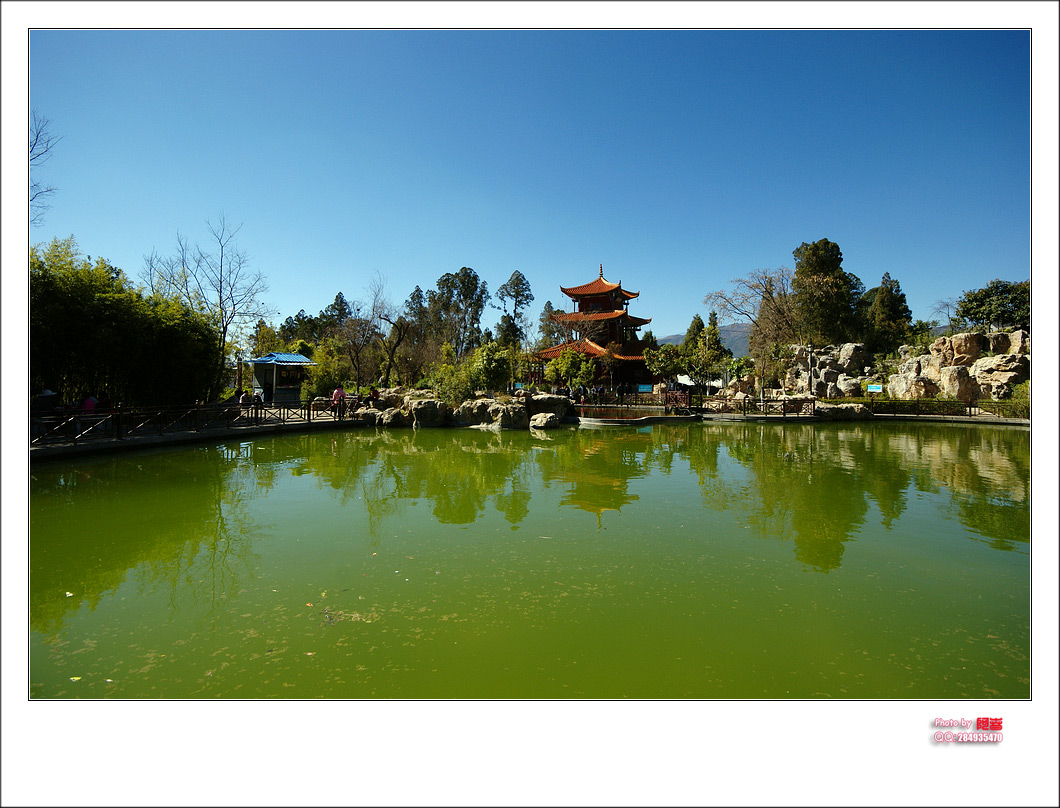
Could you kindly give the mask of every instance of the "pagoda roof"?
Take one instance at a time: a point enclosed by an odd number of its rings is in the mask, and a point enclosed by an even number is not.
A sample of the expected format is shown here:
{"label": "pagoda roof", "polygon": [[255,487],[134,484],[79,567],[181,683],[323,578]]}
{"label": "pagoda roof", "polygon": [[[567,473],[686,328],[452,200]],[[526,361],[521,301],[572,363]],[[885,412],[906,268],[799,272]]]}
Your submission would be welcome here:
{"label": "pagoda roof", "polygon": [[601,263],[599,276],[591,282],[573,287],[559,287],[563,293],[572,298],[608,294],[617,290],[625,299],[633,299],[639,296],[639,292],[630,292],[621,288],[621,281],[617,283],[609,282],[604,277]]}
{"label": "pagoda roof", "polygon": [[[542,360],[551,360],[559,357],[564,350],[571,349],[594,358],[598,358],[607,352],[605,348],[585,337],[576,341],[564,343],[536,352],[535,357]],[[614,353],[614,359],[622,361],[643,361],[643,355],[622,354]]]}
{"label": "pagoda roof", "polygon": [[574,312],[554,312],[549,315],[551,320],[558,322],[570,323],[587,322],[597,322],[621,319],[627,321],[632,325],[641,326],[651,323],[651,318],[641,318],[630,315],[623,309],[610,311]]}

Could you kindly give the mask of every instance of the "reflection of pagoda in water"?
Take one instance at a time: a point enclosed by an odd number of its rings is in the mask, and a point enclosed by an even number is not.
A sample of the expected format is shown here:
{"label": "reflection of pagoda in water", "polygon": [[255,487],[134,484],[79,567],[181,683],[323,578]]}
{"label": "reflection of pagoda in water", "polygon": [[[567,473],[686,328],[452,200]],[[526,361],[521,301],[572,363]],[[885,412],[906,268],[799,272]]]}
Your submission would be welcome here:
{"label": "reflection of pagoda in water", "polygon": [[[631,292],[623,289],[621,284],[605,280],[601,263],[598,277],[591,282],[575,287],[559,287],[575,303],[573,312],[555,312],[549,315],[551,320],[568,329],[568,340],[543,350],[534,355],[541,361],[549,361],[559,357],[564,350],[571,349],[597,360],[606,354],[610,345],[616,364],[614,382],[647,383],[652,381],[644,362],[642,342],[636,334],[639,329],[651,322],[651,318],[639,318],[628,313],[629,302],[639,296],[639,292]],[[598,362],[598,375],[603,376],[603,367]],[[578,335],[572,339],[572,333]]]}
{"label": "reflection of pagoda in water", "polygon": [[599,524],[605,511],[620,511],[623,506],[638,500],[640,496],[629,492],[629,480],[645,476],[647,472],[642,459],[644,451],[650,447],[650,437],[635,433],[603,439],[597,434],[588,435],[555,453],[538,455],[542,478],[548,484],[561,483],[564,493],[560,504],[596,514]]}

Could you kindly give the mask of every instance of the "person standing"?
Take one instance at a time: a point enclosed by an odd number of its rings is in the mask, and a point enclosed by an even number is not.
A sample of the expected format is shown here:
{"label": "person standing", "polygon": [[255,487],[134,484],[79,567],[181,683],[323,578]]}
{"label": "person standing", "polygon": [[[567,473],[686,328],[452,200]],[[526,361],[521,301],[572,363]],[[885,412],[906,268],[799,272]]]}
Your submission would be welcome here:
{"label": "person standing", "polygon": [[332,408],[337,417],[341,418],[344,416],[347,394],[341,384],[333,390],[332,399]]}

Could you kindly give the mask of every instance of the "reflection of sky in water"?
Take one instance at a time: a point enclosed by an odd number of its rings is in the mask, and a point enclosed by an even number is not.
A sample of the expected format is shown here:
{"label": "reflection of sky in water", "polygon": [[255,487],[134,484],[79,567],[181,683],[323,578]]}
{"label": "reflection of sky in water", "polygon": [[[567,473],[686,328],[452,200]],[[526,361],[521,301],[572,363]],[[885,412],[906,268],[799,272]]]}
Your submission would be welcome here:
{"label": "reflection of sky in water", "polygon": [[941,697],[1026,696],[1028,506],[1029,446],[1022,430],[689,424],[636,430],[558,430],[539,440],[526,433],[455,430],[333,433],[263,439],[248,445],[93,459],[33,469],[31,513],[32,694],[36,696],[468,696]]}

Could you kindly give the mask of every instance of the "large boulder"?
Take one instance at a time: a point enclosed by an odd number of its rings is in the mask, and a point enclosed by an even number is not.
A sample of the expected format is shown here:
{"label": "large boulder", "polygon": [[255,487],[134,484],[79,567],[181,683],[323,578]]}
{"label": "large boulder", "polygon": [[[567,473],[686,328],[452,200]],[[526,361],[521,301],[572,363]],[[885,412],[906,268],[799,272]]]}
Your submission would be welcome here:
{"label": "large boulder", "polygon": [[557,427],[561,425],[562,419],[552,412],[539,412],[530,417],[529,423],[530,429],[549,429]]}
{"label": "large boulder", "polygon": [[888,385],[888,393],[891,398],[900,399],[933,398],[938,394],[939,388],[936,382],[926,376],[919,375],[895,374],[890,377]]}
{"label": "large boulder", "polygon": [[1029,354],[1029,334],[1023,330],[1017,330],[1012,332],[996,332],[986,335],[989,342],[989,352],[996,354]]}
{"label": "large boulder", "polygon": [[463,402],[453,413],[453,420],[462,424],[477,425],[490,422],[489,408],[492,404],[496,403],[494,399],[480,398]]}
{"label": "large boulder", "polygon": [[522,399],[528,412],[532,416],[541,413],[548,413],[553,414],[561,420],[569,416],[573,405],[571,400],[565,396],[542,393],[537,393]]}
{"label": "large boulder", "polygon": [[971,333],[963,333],[951,336],[950,341],[952,351],[951,366],[971,366],[980,356],[984,350],[989,350],[990,346],[989,340],[981,334]]}
{"label": "large boulder", "polygon": [[377,422],[377,426],[390,427],[403,427],[409,425],[409,419],[403,411],[397,407],[390,407],[379,414]]}
{"label": "large boulder", "polygon": [[954,353],[952,341],[950,337],[943,336],[936,339],[929,347],[929,352],[931,356],[937,357],[941,360],[941,364],[947,366],[952,364]]}
{"label": "large boulder", "polygon": [[446,424],[450,414],[448,406],[435,399],[419,399],[409,402],[408,409],[415,427],[438,427]]}
{"label": "large boulder", "polygon": [[955,365],[942,369],[939,386],[942,394],[964,402],[972,402],[978,399],[981,394],[980,386],[967,367],[962,365]]}
{"label": "large boulder", "polygon": [[836,382],[836,386],[838,389],[841,397],[855,398],[862,396],[862,386],[858,379],[853,378],[843,373]]}
{"label": "large boulder", "polygon": [[837,362],[850,376],[857,376],[862,374],[865,367],[869,365],[870,357],[864,343],[846,343],[839,347]]}
{"label": "large boulder", "polygon": [[370,425],[378,425],[379,419],[383,412],[370,406],[366,406],[359,409],[354,413],[354,417],[359,419]]}
{"label": "large boulder", "polygon": [[1029,356],[1021,354],[1003,354],[997,356],[985,357],[975,362],[970,371],[984,394],[995,400],[1005,399],[1011,396],[1012,386],[1029,380],[1030,368]]}
{"label": "large boulder", "polygon": [[502,428],[525,429],[529,427],[529,420],[527,409],[522,403],[515,401],[504,403],[494,401],[488,408],[488,415],[493,424]]}

